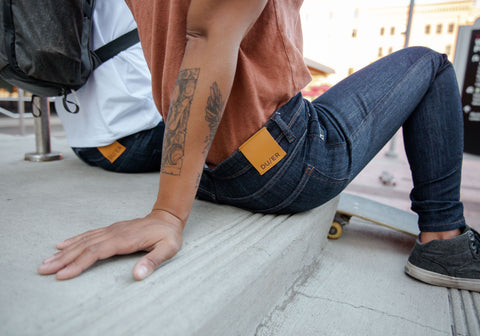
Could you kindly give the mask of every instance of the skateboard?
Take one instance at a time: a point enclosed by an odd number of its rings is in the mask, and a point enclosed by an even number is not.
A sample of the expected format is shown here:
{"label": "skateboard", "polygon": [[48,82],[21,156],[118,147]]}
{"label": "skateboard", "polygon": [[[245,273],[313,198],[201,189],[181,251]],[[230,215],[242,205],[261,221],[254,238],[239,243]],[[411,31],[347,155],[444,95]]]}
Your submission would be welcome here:
{"label": "skateboard", "polygon": [[339,202],[336,214],[328,234],[328,239],[338,239],[342,234],[344,226],[349,223],[351,218],[355,217],[404,233],[414,236],[419,235],[418,223],[418,216],[412,213],[371,200],[363,197],[347,193],[341,193]]}

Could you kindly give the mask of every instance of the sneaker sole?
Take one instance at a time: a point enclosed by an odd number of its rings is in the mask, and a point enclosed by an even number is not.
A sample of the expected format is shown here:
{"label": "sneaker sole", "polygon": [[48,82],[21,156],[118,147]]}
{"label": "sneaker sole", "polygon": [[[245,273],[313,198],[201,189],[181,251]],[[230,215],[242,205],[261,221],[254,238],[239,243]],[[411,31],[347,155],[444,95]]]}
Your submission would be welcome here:
{"label": "sneaker sole", "polygon": [[472,291],[480,292],[480,279],[459,278],[445,275],[426,270],[418,267],[412,264],[408,261],[405,267],[405,272],[410,276],[416,279],[429,284],[437,286],[445,287],[454,288]]}

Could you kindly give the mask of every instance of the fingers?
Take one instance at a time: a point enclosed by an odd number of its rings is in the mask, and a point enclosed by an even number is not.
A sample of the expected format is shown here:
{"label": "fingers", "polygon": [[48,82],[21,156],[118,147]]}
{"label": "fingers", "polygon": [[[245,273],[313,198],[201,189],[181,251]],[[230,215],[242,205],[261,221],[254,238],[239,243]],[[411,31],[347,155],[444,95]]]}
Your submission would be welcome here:
{"label": "fingers", "polygon": [[56,244],[56,248],[61,250],[79,241],[84,241],[90,239],[95,236],[99,234],[103,231],[102,227],[101,229],[97,229],[89,231],[86,232],[65,240]]}
{"label": "fingers", "polygon": [[133,274],[135,279],[141,280],[149,275],[162,263],[177,253],[182,243],[182,229],[170,223],[151,216],[134,220],[115,223],[107,227],[87,232],[66,240],[57,244],[57,248],[61,251],[46,259],[38,269],[39,274],[46,275],[55,273],[58,280],[70,279],[77,276],[97,261],[121,254],[127,254],[142,250],[151,252],[139,260],[134,268]]}
{"label": "fingers", "polygon": [[65,280],[73,278],[81,274],[85,270],[95,263],[96,261],[108,258],[115,255],[115,250],[113,246],[106,244],[96,244],[98,245],[93,245],[83,251],[76,259],[71,262],[65,267],[58,272],[57,271],[56,278],[59,280]]}
{"label": "fingers", "polygon": [[158,243],[152,251],[140,259],[135,265],[133,269],[133,276],[135,280],[142,280],[149,276],[157,268],[165,261],[172,258],[179,250],[181,246],[181,241],[177,241],[173,240],[169,241],[165,240]]}
{"label": "fingers", "polygon": [[51,257],[46,259],[38,269],[39,274],[45,275],[57,273],[57,279],[61,280],[73,278],[81,273],[98,260],[104,259],[114,255],[116,251],[115,249],[115,245],[110,243],[103,237],[99,235],[89,235],[89,239],[84,238],[80,239],[76,239],[76,242],[70,242],[69,245],[62,250]]}

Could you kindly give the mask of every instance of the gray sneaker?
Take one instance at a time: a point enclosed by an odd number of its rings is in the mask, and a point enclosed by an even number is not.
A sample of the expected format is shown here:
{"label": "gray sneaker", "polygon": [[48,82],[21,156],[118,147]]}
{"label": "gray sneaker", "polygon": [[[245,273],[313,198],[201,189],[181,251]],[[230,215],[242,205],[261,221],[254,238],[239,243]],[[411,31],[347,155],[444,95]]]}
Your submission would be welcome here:
{"label": "gray sneaker", "polygon": [[436,240],[423,244],[421,244],[418,238],[405,267],[405,272],[412,277],[432,285],[462,289],[480,292],[480,234],[474,230],[467,226],[463,230],[462,234],[454,238],[446,240]]}

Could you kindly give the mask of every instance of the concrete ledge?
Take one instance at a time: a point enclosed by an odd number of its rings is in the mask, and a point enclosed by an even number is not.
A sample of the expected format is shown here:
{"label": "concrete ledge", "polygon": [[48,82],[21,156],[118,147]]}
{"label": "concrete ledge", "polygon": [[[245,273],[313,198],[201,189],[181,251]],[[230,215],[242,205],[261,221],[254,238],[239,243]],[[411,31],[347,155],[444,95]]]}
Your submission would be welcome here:
{"label": "concrete ledge", "polygon": [[43,277],[36,274],[36,269],[44,258],[54,253],[55,242],[90,229],[110,224],[115,221],[142,216],[148,211],[154,198],[158,182],[157,174],[128,175],[110,173],[86,166],[75,157],[63,140],[52,139],[52,149],[64,152],[65,160],[55,162],[35,163],[23,161],[23,154],[31,150],[34,143],[33,137],[0,136],[0,179],[2,186],[0,204],[2,216],[0,224],[0,265],[2,272],[0,279],[0,335],[35,335],[39,334],[60,335],[138,334],[187,335],[251,335],[267,314],[282,298],[294,282],[307,276],[326,243],[326,238],[336,207],[337,199],[312,211],[291,216],[283,215],[279,216],[255,214],[227,206],[220,206],[197,201],[184,234],[184,245],[178,255],[143,282],[134,282],[130,270],[141,254],[117,257],[98,263],[79,277],[65,282],[56,281],[53,276]]}
{"label": "concrete ledge", "polygon": [[366,335],[373,336],[396,335],[430,335],[480,335],[480,293],[431,286],[413,279],[404,273],[404,266],[409,254],[415,243],[416,238],[354,217],[351,224],[346,228],[341,238],[328,241],[325,248],[322,252],[316,269],[312,269],[311,275],[303,281],[296,282],[285,296],[283,302],[275,307],[257,329],[256,336],[327,335]]}
{"label": "concrete ledge", "polygon": [[464,290],[453,289],[449,289],[448,298],[451,315],[452,335],[480,335],[480,293],[477,293]]}

